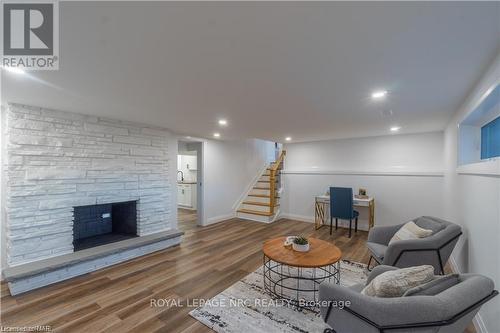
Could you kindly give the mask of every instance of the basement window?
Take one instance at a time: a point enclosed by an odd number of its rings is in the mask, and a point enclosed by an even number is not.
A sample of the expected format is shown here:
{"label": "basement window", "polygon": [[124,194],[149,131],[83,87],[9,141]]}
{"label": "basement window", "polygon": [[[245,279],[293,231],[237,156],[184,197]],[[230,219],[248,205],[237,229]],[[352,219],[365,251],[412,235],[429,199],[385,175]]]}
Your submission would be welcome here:
{"label": "basement window", "polygon": [[458,160],[458,172],[464,174],[489,174],[496,175],[500,174],[500,84],[497,84],[487,91],[478,105],[463,120],[459,125]]}
{"label": "basement window", "polygon": [[481,127],[481,160],[492,158],[500,156],[500,116],[492,121]]}

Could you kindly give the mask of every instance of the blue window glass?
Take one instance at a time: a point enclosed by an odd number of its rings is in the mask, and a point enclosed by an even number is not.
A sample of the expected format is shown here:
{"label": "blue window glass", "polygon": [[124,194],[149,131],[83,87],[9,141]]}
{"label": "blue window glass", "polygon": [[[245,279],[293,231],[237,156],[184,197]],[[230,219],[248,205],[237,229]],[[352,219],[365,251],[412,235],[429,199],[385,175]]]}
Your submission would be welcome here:
{"label": "blue window glass", "polygon": [[492,121],[481,127],[481,159],[491,158],[500,156],[500,117],[498,117]]}

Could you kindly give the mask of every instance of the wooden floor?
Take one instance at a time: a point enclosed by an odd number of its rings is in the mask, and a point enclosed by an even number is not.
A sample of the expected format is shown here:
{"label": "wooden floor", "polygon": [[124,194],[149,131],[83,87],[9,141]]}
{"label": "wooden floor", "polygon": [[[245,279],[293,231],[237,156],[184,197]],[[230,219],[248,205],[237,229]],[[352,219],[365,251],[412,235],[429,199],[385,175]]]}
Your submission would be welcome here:
{"label": "wooden floor", "polygon": [[185,209],[179,208],[178,211],[178,229],[179,229],[185,232],[185,233],[193,231],[197,229],[197,215],[196,211]]}
{"label": "wooden floor", "polygon": [[[346,230],[341,229],[330,236],[326,226],[315,232],[313,224],[283,219],[271,224],[266,224],[237,219],[233,219],[202,228],[196,225],[196,213],[182,210],[179,215],[179,229],[186,232],[181,246],[161,251],[57,284],[14,297],[10,296],[6,283],[1,285],[1,326],[22,326],[49,325],[56,332],[209,332],[212,331],[189,316],[190,308],[186,306],[188,300],[199,298],[208,299],[214,296],[257,268],[262,264],[261,244],[264,240],[278,236],[303,234],[334,242],[343,252],[343,258],[367,263],[368,253],[364,245],[368,233],[360,231],[349,240]],[[151,307],[151,299],[176,299],[185,306]]]}

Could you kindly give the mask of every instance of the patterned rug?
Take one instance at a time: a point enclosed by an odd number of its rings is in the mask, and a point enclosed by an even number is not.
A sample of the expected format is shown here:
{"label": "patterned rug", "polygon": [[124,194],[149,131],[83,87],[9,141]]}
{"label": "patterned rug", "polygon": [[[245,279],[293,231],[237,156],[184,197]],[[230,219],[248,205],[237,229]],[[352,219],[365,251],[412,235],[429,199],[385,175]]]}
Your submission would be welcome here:
{"label": "patterned rug", "polygon": [[[208,301],[204,306],[194,309],[189,313],[192,317],[219,333],[262,332],[270,333],[277,332],[322,332],[327,327],[320,316],[318,308],[308,309],[298,308],[290,304],[274,299],[264,291],[262,266],[254,272],[248,275]],[[340,266],[341,285],[348,286],[365,282],[367,275],[366,265],[343,260]]]}

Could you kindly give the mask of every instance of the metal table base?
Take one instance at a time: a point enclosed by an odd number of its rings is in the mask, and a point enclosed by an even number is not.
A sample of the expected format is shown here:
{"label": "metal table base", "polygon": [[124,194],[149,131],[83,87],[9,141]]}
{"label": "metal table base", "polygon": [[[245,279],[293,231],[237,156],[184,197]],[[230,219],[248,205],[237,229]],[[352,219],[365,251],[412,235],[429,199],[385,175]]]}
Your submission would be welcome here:
{"label": "metal table base", "polygon": [[263,271],[264,287],[265,291],[275,298],[284,300],[293,305],[300,307],[315,307],[318,299],[319,284],[325,281],[333,282],[340,285],[340,260],[336,263],[325,266],[307,268],[291,266],[274,261],[264,255],[263,258]]}

